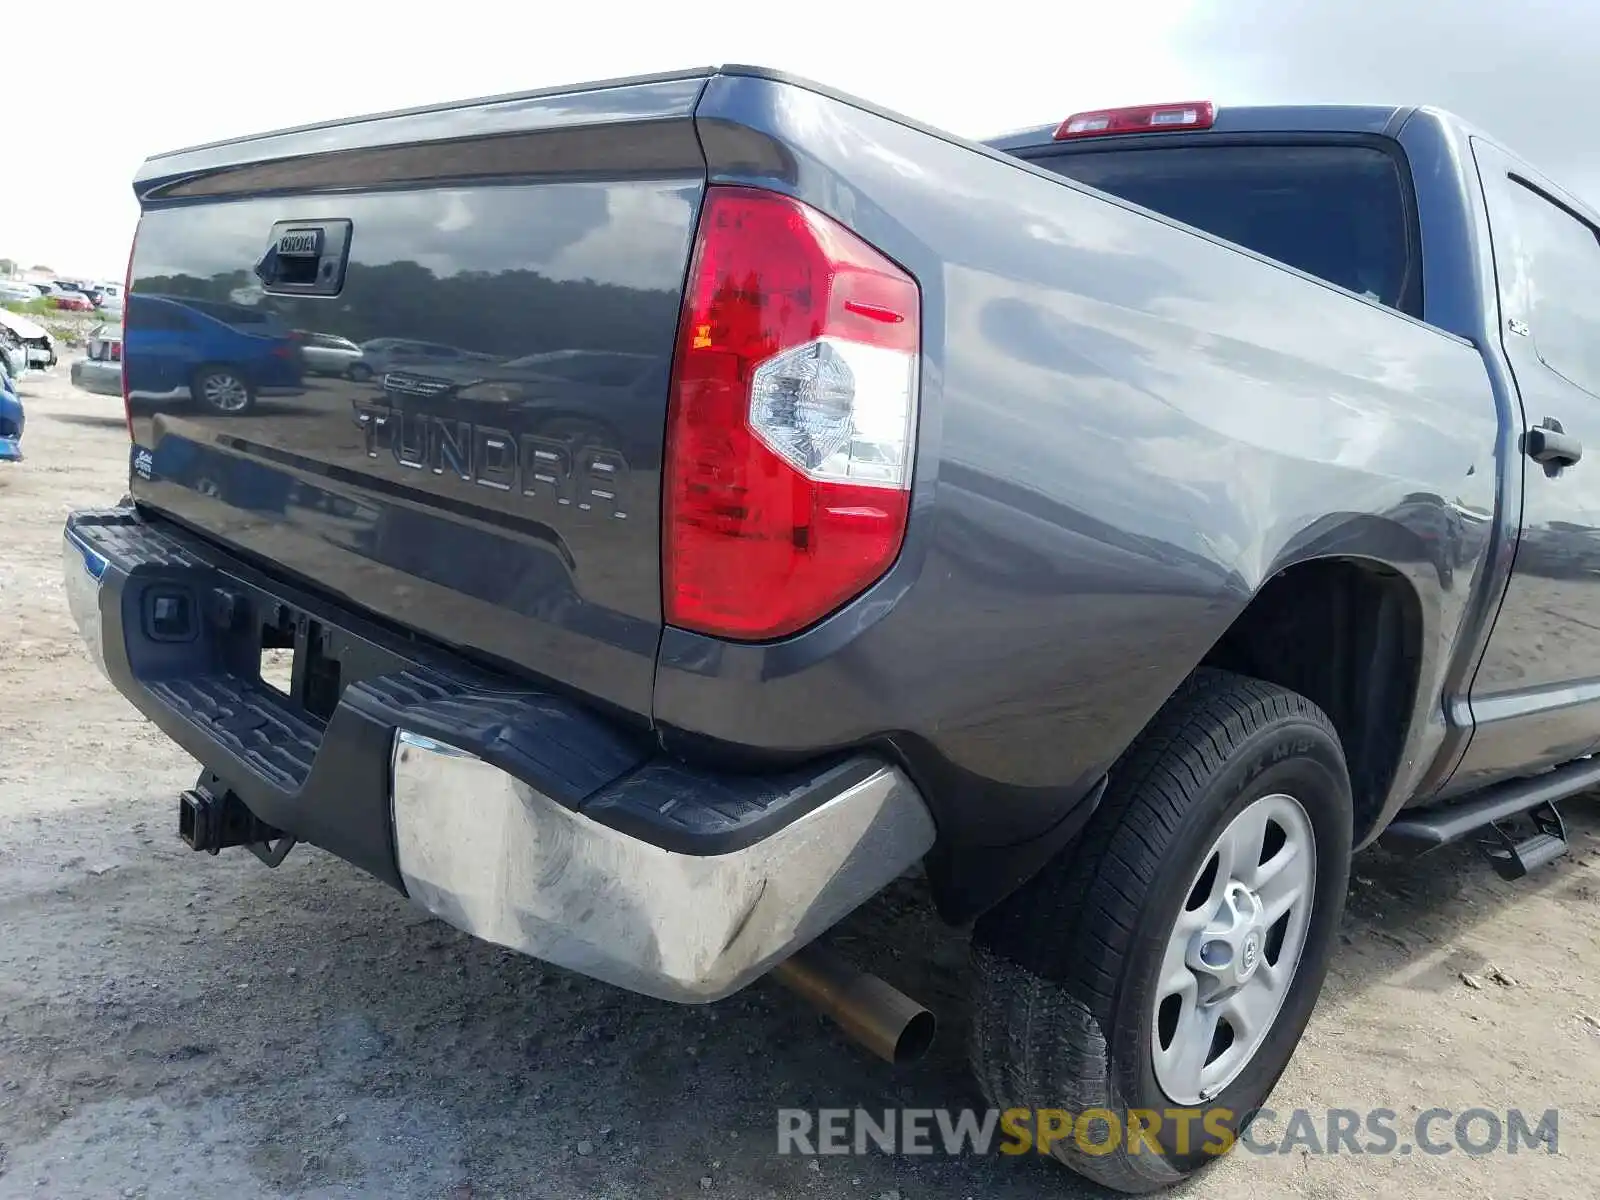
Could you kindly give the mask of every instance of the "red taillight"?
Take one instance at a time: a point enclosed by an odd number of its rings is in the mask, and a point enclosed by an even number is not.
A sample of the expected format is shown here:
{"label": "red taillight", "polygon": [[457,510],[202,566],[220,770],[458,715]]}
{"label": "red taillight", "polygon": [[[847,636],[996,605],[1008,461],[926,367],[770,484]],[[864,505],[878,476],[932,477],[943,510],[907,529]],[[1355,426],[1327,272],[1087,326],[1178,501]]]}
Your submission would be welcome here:
{"label": "red taillight", "polygon": [[1211,128],[1215,118],[1215,107],[1211,101],[1195,101],[1100,110],[1074,114],[1061,123],[1053,136],[1057,141],[1086,137],[1161,131],[1202,130]]}
{"label": "red taillight", "polygon": [[[131,298],[134,258],[138,233],[137,225],[129,248],[130,249],[123,291],[123,303],[121,325],[121,341],[117,349],[116,358],[122,359],[121,347],[127,345],[128,317],[131,307]],[[132,413],[127,367],[125,361],[121,373],[126,425],[131,442],[136,442]]]}
{"label": "red taillight", "polygon": [[899,553],[907,522],[914,450],[920,330],[920,291],[907,273],[833,220],[789,197],[748,188],[715,186],[707,192],[689,276],[674,364],[665,461],[663,561],[665,619],[671,624],[720,637],[754,641],[784,636],[812,624],[881,578]]}

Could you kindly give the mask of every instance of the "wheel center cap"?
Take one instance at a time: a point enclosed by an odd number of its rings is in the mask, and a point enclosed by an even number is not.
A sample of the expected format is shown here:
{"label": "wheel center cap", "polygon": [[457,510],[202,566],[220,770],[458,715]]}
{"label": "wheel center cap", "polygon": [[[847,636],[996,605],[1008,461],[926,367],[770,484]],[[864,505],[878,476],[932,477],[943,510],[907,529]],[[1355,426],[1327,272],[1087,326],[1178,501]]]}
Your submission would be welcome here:
{"label": "wheel center cap", "polygon": [[1197,934],[1186,957],[1189,965],[1201,978],[1202,1002],[1211,1003],[1244,987],[1258,972],[1263,962],[1266,933],[1265,915],[1261,899],[1247,887],[1235,881],[1226,889],[1221,905],[1211,922]]}
{"label": "wheel center cap", "polygon": [[1261,953],[1261,938],[1259,932],[1252,930],[1243,938],[1240,948],[1237,976],[1240,983],[1248,981],[1254,974],[1259,964]]}

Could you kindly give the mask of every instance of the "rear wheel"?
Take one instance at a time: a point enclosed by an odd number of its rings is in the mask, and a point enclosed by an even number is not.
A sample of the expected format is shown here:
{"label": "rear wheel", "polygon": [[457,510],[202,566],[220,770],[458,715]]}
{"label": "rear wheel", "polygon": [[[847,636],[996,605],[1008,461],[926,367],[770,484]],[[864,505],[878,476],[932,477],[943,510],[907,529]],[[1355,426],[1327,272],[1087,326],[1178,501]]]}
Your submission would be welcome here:
{"label": "rear wheel", "polygon": [[207,366],[195,372],[194,397],[199,404],[211,411],[227,415],[238,415],[248,412],[254,405],[254,392],[243,375],[234,368],[225,366]]}
{"label": "rear wheel", "polygon": [[1311,702],[1285,688],[1205,669],[1168,702],[1114,770],[1105,797],[1082,837],[1032,882],[978,922],[974,940],[976,987],[971,1054],[980,1085],[996,1107],[1034,1110],[1034,1134],[1044,1131],[1037,1110],[1057,1110],[1050,1153],[1073,1169],[1107,1186],[1137,1194],[1173,1184],[1226,1151],[1286,1068],[1320,994],[1344,901],[1352,842],[1352,799],[1340,742],[1328,718]]}

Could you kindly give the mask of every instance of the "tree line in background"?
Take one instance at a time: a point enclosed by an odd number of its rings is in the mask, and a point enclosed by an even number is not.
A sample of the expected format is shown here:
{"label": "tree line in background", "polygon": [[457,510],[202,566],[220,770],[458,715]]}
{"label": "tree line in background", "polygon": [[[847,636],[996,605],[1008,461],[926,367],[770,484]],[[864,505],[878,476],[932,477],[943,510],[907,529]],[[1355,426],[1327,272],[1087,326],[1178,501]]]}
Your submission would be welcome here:
{"label": "tree line in background", "polygon": [[[8,278],[17,275],[21,269],[16,261],[6,258],[0,258],[0,277]],[[45,274],[54,274],[54,268],[41,264],[35,264],[26,269],[33,272]]]}

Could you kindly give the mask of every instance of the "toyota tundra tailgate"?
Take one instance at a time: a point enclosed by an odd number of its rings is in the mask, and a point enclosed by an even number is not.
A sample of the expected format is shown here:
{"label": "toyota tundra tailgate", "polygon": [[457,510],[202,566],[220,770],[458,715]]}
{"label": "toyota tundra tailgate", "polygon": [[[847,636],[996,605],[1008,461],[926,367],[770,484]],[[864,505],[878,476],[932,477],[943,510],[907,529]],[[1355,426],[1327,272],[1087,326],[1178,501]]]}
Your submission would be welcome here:
{"label": "toyota tundra tailgate", "polygon": [[692,117],[704,76],[684,76],[418,111],[244,139],[150,159],[136,180],[142,211],[130,272],[123,362],[133,436],[131,492],[140,505],[326,594],[486,660],[571,686],[624,714],[647,720],[661,614],[659,491],[669,376],[683,281],[706,175]]}

